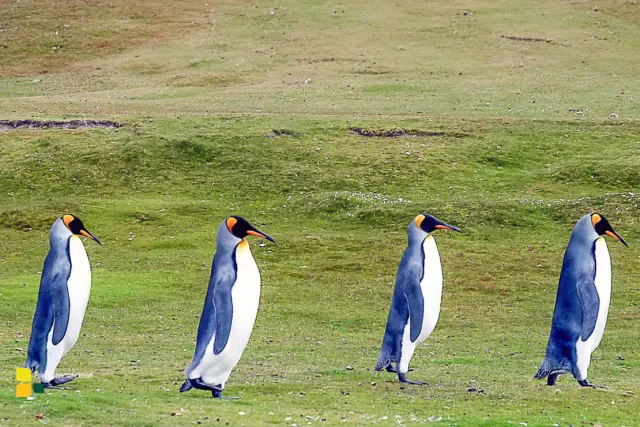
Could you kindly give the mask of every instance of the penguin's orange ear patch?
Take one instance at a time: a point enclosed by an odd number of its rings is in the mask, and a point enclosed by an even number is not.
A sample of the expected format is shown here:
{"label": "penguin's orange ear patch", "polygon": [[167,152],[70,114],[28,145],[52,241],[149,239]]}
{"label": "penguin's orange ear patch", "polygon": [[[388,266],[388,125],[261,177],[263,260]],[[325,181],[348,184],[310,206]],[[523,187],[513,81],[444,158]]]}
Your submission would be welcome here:
{"label": "penguin's orange ear patch", "polygon": [[419,229],[421,226],[421,224],[425,218],[425,216],[421,214],[416,217],[415,222]]}
{"label": "penguin's orange ear patch", "polygon": [[65,225],[66,225],[68,229],[70,224],[74,219],[75,218],[71,215],[64,215],[63,217],[63,221]]}
{"label": "penguin's orange ear patch", "polygon": [[601,216],[598,214],[593,214],[591,218],[592,222],[592,225],[595,227],[601,220]]}
{"label": "penguin's orange ear patch", "polygon": [[227,227],[229,231],[229,232],[233,232],[232,230],[234,226],[237,222],[237,219],[232,217],[229,217],[226,222]]}

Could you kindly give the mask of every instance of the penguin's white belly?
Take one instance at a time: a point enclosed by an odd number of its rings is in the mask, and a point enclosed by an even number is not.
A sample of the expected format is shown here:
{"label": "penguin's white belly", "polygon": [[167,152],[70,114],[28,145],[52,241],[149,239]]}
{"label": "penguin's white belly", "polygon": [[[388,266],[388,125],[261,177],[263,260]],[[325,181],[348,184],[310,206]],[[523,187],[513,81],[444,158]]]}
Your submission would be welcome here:
{"label": "penguin's white belly", "polygon": [[70,304],[69,309],[69,319],[65,335],[61,341],[55,345],[53,343],[53,333],[55,326],[55,318],[47,340],[47,367],[43,378],[48,379],[44,382],[48,382],[53,378],[55,370],[61,359],[75,344],[79,336],[89,298],[91,285],[91,273],[89,260],[82,242],[80,238],[74,235],[69,239],[69,252],[71,263],[71,270],[70,275],[67,281],[67,286]]}
{"label": "penguin's white belly", "polygon": [[233,310],[232,322],[228,341],[225,347],[219,354],[215,355],[213,351],[213,346],[215,339],[215,333],[208,346],[198,369],[204,382],[211,385],[219,385],[224,386],[229,377],[232,370],[238,362],[249,340],[256,318],[259,304],[260,290],[260,276],[258,268],[252,256],[247,242],[243,241],[238,246],[236,250],[237,277],[231,291]]}
{"label": "penguin's white belly", "polygon": [[66,351],[70,350],[76,342],[79,336],[90,294],[91,284],[91,273],[89,260],[82,242],[80,238],[76,236],[71,236],[69,244],[70,248],[71,268],[71,273],[67,283],[70,301],[70,311],[69,322],[65,336],[61,343],[65,345]]}
{"label": "penguin's white belly", "polygon": [[415,343],[420,344],[429,337],[436,325],[439,318],[443,281],[441,263],[438,250],[434,239],[430,234],[425,240],[423,244],[424,256],[424,275],[420,284],[424,303],[423,321],[421,331]]}
{"label": "penguin's white belly", "polygon": [[599,298],[599,309],[594,330],[586,341],[582,341],[582,337],[579,337],[576,346],[579,372],[585,379],[590,360],[591,353],[599,346],[604,332],[610,303],[611,291],[611,267],[610,258],[606,243],[603,237],[599,237],[595,244],[595,258],[596,264],[595,285]]}

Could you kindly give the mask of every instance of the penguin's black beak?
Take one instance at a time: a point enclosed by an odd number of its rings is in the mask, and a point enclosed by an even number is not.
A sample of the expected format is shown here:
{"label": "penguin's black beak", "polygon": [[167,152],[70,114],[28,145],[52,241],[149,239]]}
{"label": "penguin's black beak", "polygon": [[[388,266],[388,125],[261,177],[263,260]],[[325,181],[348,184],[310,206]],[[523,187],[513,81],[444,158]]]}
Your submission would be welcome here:
{"label": "penguin's black beak", "polygon": [[102,245],[102,242],[95,236],[87,230],[85,229],[84,229],[79,232],[82,234],[82,235],[95,241],[99,244]]}
{"label": "penguin's black beak", "polygon": [[628,245],[624,239],[619,235],[611,228],[610,230],[605,231],[605,234],[624,244],[627,248],[628,246]]}
{"label": "penguin's black beak", "polygon": [[437,229],[444,229],[453,231],[461,233],[463,232],[458,228],[450,225],[440,222],[434,226]]}
{"label": "penguin's black beak", "polygon": [[252,228],[247,231],[247,234],[255,236],[261,238],[265,239],[274,243],[276,242],[273,238],[262,232],[252,227]]}

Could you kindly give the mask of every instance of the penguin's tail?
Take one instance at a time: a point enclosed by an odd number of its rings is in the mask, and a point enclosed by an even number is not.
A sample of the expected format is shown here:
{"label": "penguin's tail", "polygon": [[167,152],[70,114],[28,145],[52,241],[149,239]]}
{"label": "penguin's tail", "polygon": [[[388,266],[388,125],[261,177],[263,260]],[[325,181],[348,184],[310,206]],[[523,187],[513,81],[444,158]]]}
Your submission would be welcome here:
{"label": "penguin's tail", "polygon": [[179,391],[182,393],[183,392],[191,390],[193,387],[193,386],[190,379],[188,377],[182,385]]}
{"label": "penguin's tail", "polygon": [[33,358],[29,356],[28,356],[25,362],[24,367],[29,369],[33,372],[38,369],[39,365],[39,362]]}
{"label": "penguin's tail", "polygon": [[541,366],[534,376],[534,378],[539,380],[542,379],[546,378],[547,376],[551,374],[551,371]]}
{"label": "penguin's tail", "polygon": [[392,361],[390,351],[386,349],[385,350],[384,346],[380,353],[379,357],[376,364],[375,371],[379,371],[387,367]]}
{"label": "penguin's tail", "polygon": [[566,360],[558,361],[547,358],[545,358],[541,364],[537,372],[534,376],[535,379],[543,379],[550,375],[554,373],[561,372],[570,372],[571,368],[570,364]]}

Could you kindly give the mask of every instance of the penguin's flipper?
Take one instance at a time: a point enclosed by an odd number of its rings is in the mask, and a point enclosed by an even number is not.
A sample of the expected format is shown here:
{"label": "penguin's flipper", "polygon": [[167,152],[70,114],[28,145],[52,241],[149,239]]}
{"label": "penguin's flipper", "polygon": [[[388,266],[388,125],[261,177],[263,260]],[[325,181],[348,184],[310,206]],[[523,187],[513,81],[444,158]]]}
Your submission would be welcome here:
{"label": "penguin's flipper", "polygon": [[226,346],[229,338],[233,315],[233,303],[230,289],[234,283],[217,283],[214,293],[214,303],[216,310],[216,329],[213,350],[216,355],[222,352]]}
{"label": "penguin's flipper", "polygon": [[[225,348],[229,338],[233,314],[233,304],[231,295],[231,291],[237,277],[235,262],[231,263],[227,262],[223,264],[214,257],[214,264],[212,268],[212,275],[210,281],[210,289],[213,284],[212,297],[213,303],[215,310],[215,333],[213,350],[216,355],[220,353]],[[235,258],[235,252],[232,258]]]}
{"label": "penguin's flipper", "polygon": [[70,315],[70,297],[67,283],[71,273],[71,260],[69,250],[69,242],[67,241],[64,255],[59,256],[54,265],[47,266],[48,256],[46,260],[44,268],[50,268],[53,273],[48,287],[52,302],[54,319],[53,328],[52,343],[56,345],[61,342],[66,334]]}
{"label": "penguin's flipper", "polygon": [[409,311],[410,331],[410,338],[412,342],[415,342],[421,332],[423,322],[424,308],[424,300],[420,284],[423,274],[423,267],[417,263],[413,263],[412,265],[408,265],[404,271],[408,272],[403,276],[403,292],[406,299]]}
{"label": "penguin's flipper", "polygon": [[593,279],[585,279],[580,281],[576,284],[577,288],[578,294],[582,303],[582,320],[581,337],[582,341],[586,341],[591,335],[595,329],[597,319],[600,305],[600,299]]}
{"label": "penguin's flipper", "polygon": [[70,267],[67,271],[56,274],[53,279],[50,290],[52,296],[54,317],[52,342],[55,346],[60,343],[66,334],[69,321],[70,311],[70,300],[67,283],[70,273]]}

